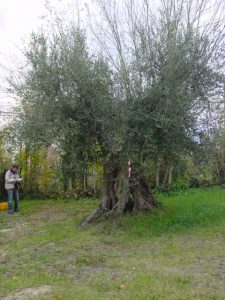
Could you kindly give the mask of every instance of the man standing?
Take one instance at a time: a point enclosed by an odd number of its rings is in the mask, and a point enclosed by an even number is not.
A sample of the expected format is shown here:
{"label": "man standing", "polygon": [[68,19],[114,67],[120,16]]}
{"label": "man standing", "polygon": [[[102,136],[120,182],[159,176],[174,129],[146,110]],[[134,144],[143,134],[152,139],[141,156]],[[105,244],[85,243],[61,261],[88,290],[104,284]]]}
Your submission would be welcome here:
{"label": "man standing", "polygon": [[[12,165],[10,169],[6,172],[5,177],[5,189],[7,190],[8,196],[8,213],[11,214],[18,211],[19,209],[19,194],[18,189],[20,181],[22,180],[17,173],[18,169],[18,166],[16,165]],[[13,206],[13,198],[14,200],[14,209]]]}

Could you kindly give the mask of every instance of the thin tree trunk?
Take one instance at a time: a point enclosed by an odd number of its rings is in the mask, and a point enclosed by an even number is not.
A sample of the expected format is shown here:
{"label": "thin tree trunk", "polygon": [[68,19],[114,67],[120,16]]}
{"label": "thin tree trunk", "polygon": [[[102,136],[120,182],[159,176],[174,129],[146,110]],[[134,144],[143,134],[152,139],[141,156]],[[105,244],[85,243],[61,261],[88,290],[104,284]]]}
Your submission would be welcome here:
{"label": "thin tree trunk", "polygon": [[83,191],[84,193],[87,192],[87,184],[88,186],[87,179],[87,173],[85,172],[87,172],[85,169],[83,176]]}
{"label": "thin tree trunk", "polygon": [[97,175],[98,175],[96,170],[96,166],[94,163],[94,166],[92,170],[92,189],[94,193],[95,194],[96,194],[96,190],[97,180]]}
{"label": "thin tree trunk", "polygon": [[155,182],[157,189],[160,185],[160,171],[161,161],[159,156],[158,156],[156,168],[156,171]]}
{"label": "thin tree trunk", "polygon": [[172,183],[173,168],[172,164],[169,168],[168,177],[168,187],[170,187]]}
{"label": "thin tree trunk", "polygon": [[166,187],[168,182],[169,172],[169,168],[167,165],[166,168],[164,175],[163,183],[163,187]]}

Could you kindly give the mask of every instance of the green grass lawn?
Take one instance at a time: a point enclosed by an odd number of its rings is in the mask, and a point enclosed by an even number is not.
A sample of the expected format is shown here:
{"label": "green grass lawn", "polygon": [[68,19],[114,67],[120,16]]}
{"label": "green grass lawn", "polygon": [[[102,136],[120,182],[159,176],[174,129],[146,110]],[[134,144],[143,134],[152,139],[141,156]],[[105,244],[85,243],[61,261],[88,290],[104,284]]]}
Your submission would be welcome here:
{"label": "green grass lawn", "polygon": [[72,299],[92,300],[109,299],[173,300],[180,299],[225,299],[225,189],[219,188],[191,190],[183,194],[167,196],[160,194],[158,196],[164,206],[153,213],[146,213],[120,218],[115,220],[109,219],[81,230],[77,226],[84,215],[97,206],[99,201],[83,200],[78,201],[46,200],[27,200],[21,201],[21,212],[12,216],[0,212],[0,299]]}

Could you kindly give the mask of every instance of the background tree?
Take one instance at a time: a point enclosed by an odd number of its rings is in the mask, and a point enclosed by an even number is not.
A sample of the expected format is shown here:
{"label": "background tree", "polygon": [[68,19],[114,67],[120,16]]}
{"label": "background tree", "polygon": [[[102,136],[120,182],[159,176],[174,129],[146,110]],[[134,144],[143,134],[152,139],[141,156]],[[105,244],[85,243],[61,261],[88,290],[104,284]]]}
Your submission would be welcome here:
{"label": "background tree", "polygon": [[5,130],[0,131],[0,175],[1,173],[0,180],[0,199],[2,200],[6,200],[7,195],[4,187],[5,183],[4,180],[5,170],[6,172],[12,162],[11,161],[10,151],[9,147],[7,147],[6,141],[7,129],[3,129]]}

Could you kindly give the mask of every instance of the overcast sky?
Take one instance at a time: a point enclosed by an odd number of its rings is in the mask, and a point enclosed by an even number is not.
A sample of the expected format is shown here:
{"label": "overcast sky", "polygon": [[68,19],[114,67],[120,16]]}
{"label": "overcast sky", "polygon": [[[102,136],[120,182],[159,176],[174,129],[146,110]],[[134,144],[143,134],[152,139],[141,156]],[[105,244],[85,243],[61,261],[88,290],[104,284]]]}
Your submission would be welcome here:
{"label": "overcast sky", "polygon": [[46,12],[45,6],[46,2],[50,2],[53,7],[60,9],[73,5],[75,8],[78,3],[82,4],[86,3],[91,4],[93,0],[26,0],[0,0],[0,64],[6,58],[4,57],[14,54],[16,50],[16,47],[21,47],[23,38],[29,35],[32,30],[36,30],[41,23],[41,18]]}
{"label": "overcast sky", "polygon": [[7,97],[2,91],[2,87],[6,86],[2,78],[5,73],[5,68],[11,67],[10,65],[14,59],[19,56],[19,49],[21,49],[23,45],[22,40],[34,29],[40,24],[40,17],[44,14],[45,8],[45,0],[0,0],[0,77],[0,110],[6,109],[6,105],[11,104],[12,100]]}
{"label": "overcast sky", "polygon": [[[14,103],[13,99],[9,98],[2,90],[5,85],[4,80],[1,78],[5,76],[7,68],[11,69],[14,61],[16,62],[20,57],[20,49],[22,49],[27,36],[31,33],[32,30],[37,30],[41,23],[41,18],[46,12],[45,3],[46,5],[46,0],[0,0],[0,110],[8,110]],[[91,2],[91,0],[50,0],[51,5],[57,8],[64,7],[70,5],[75,5],[80,2],[85,3]],[[0,114],[0,125],[3,120],[3,115]],[[21,58],[22,61],[22,55]]]}

